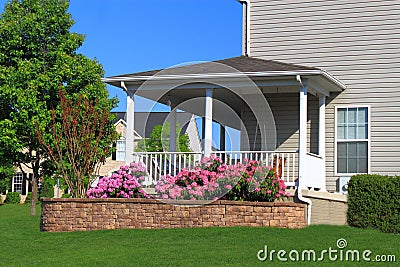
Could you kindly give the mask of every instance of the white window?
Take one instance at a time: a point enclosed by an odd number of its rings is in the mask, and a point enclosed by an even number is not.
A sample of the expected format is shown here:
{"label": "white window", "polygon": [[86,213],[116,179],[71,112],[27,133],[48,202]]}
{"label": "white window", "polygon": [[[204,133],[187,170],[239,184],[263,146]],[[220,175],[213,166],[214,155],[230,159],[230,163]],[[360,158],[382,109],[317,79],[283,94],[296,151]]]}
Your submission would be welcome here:
{"label": "white window", "polygon": [[13,192],[18,192],[22,194],[23,177],[23,173],[16,173],[12,180],[12,184]]}
{"label": "white window", "polygon": [[116,160],[119,161],[124,161],[125,159],[125,152],[126,148],[125,144],[125,140],[118,140],[116,143]]}
{"label": "white window", "polygon": [[344,174],[369,173],[369,142],[370,138],[369,127],[369,107],[336,107],[336,114],[336,174]]}

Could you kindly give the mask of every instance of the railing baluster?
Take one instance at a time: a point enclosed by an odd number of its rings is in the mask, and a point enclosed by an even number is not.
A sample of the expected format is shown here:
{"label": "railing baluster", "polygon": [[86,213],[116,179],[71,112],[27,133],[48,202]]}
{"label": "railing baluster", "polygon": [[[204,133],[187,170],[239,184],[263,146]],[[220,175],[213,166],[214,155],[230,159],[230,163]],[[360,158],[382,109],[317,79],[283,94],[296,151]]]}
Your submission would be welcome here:
{"label": "railing baluster", "polygon": [[[146,186],[148,186],[156,184],[162,175],[176,175],[181,169],[191,169],[196,165],[200,163],[204,155],[200,152],[135,152],[133,162],[137,163],[141,162],[147,170],[147,173],[145,181]],[[282,176],[281,178],[288,184],[293,185],[296,178],[296,172],[297,152],[293,151],[288,152],[262,151],[216,151],[212,153],[226,164],[233,165],[239,163],[239,162],[243,164],[243,159],[256,160],[261,164],[267,166],[272,166],[276,172]]]}

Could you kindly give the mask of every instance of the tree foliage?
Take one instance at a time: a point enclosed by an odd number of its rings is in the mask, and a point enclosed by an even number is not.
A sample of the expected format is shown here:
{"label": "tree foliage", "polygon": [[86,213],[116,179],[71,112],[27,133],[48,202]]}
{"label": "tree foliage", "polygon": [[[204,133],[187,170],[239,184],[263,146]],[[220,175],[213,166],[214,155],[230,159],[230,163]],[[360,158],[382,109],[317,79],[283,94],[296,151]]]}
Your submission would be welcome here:
{"label": "tree foliage", "polygon": [[[149,138],[140,140],[136,149],[138,151],[157,152],[170,151],[170,124],[171,123],[167,122],[162,125],[158,125],[154,126]],[[180,132],[181,130],[179,125],[177,125],[176,130],[178,138],[177,147],[176,151],[185,152],[190,152],[189,143],[189,136],[186,134]]]}
{"label": "tree foliage", "polygon": [[77,97],[67,98],[64,92],[60,88],[59,93],[61,101],[59,117],[55,109],[51,110],[51,134],[47,134],[47,138],[45,138],[46,132],[38,130],[39,141],[43,146],[51,159],[56,165],[59,172],[67,184],[72,196],[78,197],[82,197],[86,196],[86,192],[93,180],[96,168],[100,167],[100,164],[105,162],[106,157],[110,155],[111,147],[112,142],[118,137],[112,122],[108,106],[102,106],[98,99],[85,99],[81,93]]}
{"label": "tree foliage", "polygon": [[[69,32],[74,22],[67,10],[69,6],[69,1],[61,0],[14,0],[7,3],[3,12],[0,17],[0,107],[2,114],[0,120],[0,126],[6,124],[9,132],[1,132],[0,142],[10,141],[10,146],[6,149],[13,162],[31,169],[33,173],[32,180],[32,191],[31,214],[35,213],[37,194],[37,180],[47,170],[42,166],[48,157],[47,152],[39,142],[36,131],[38,124],[40,130],[46,132],[49,128],[51,117],[51,110],[57,109],[60,102],[58,91],[60,85],[67,95],[83,94],[88,99],[101,99],[102,105],[112,108],[115,104],[115,100],[107,100],[108,94],[104,84],[99,80],[103,75],[102,66],[96,61],[75,52],[84,42],[84,35]],[[45,138],[52,138],[48,134]]]}

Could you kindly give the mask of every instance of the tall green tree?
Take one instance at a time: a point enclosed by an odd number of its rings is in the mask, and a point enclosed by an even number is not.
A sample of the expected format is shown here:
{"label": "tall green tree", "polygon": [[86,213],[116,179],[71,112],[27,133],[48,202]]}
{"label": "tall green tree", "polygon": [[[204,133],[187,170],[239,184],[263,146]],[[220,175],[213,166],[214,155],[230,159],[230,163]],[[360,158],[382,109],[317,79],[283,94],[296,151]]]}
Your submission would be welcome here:
{"label": "tall green tree", "polygon": [[[48,158],[47,152],[38,140],[37,129],[44,133],[50,132],[51,110],[59,110],[60,99],[58,93],[60,86],[67,95],[83,94],[86,99],[99,99],[100,104],[110,109],[116,105],[116,99],[108,100],[108,92],[100,79],[104,74],[101,66],[96,60],[92,60],[76,52],[85,39],[83,35],[71,32],[71,28],[74,22],[68,11],[69,1],[63,0],[12,0],[7,3],[3,12],[0,17],[0,108],[6,112],[7,122],[14,133],[10,137],[15,143],[16,153],[12,153],[14,162],[20,166],[32,169],[32,191],[31,214],[36,214],[37,186],[38,179],[46,170],[43,164]],[[44,138],[52,138],[50,134],[45,134]],[[2,135],[0,140],[9,137]]]}
{"label": "tall green tree", "polygon": [[[156,152],[170,151],[170,124],[171,123],[167,122],[163,125],[155,125],[153,128],[149,138],[147,139],[143,139],[138,142],[137,151]],[[176,125],[176,131],[178,136],[177,141],[177,151],[182,152],[190,152],[189,143],[189,137],[187,134],[181,133],[181,129],[179,125]]]}

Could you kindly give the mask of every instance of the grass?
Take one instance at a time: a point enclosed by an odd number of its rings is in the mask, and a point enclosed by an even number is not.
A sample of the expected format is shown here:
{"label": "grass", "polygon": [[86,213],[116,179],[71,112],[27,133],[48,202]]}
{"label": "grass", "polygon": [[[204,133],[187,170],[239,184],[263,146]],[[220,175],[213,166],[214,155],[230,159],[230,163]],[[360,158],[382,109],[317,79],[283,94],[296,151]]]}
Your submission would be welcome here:
{"label": "grass", "polygon": [[[250,228],[246,227],[146,230],[135,229],[131,230],[116,230],[64,233],[52,233],[40,232],[39,228],[40,216],[29,217],[29,205],[9,205],[0,206],[0,266],[398,266],[400,259],[399,247],[400,243],[400,235],[386,234],[370,229],[360,229],[343,226],[313,226],[297,230],[270,228]],[[269,249],[279,250],[283,249],[288,252],[293,249],[301,251],[305,249],[312,249],[319,253],[324,249],[337,249],[336,242],[340,238],[346,238],[348,245],[346,249],[356,249],[362,251],[368,249],[372,251],[371,258],[378,254],[391,254],[396,255],[397,263],[358,262],[330,261],[326,255],[325,262],[277,262],[276,255],[273,262],[268,261],[262,262],[257,260],[257,252],[268,245]]]}

